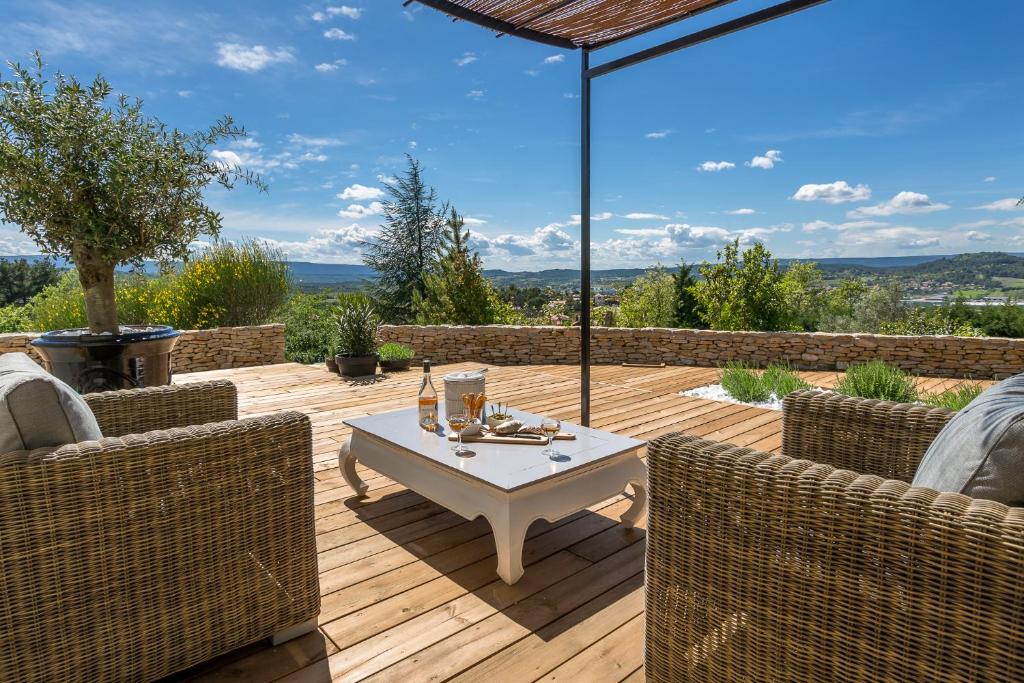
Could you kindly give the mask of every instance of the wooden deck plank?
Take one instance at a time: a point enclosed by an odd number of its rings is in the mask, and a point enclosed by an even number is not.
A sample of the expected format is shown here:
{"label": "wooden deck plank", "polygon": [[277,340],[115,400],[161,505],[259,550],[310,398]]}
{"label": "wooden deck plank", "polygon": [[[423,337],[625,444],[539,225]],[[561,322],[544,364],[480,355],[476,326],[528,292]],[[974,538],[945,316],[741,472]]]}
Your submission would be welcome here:
{"label": "wooden deck plank", "polygon": [[[444,680],[532,680],[643,681],[643,523],[630,530],[618,525],[618,517],[631,503],[628,492],[554,523],[537,522],[530,528],[524,550],[525,578],[510,588],[496,578],[493,536],[486,522],[466,520],[360,464],[357,471],[371,485],[367,498],[355,499],[337,469],[337,450],[350,433],[343,419],[413,406],[421,375],[415,372],[395,373],[368,381],[346,381],[318,366],[282,365],[177,375],[176,383],[226,378],[238,385],[241,416],[296,409],[309,415],[314,435],[315,513],[322,607],[319,630],[276,648],[259,643],[209,662],[174,679],[211,681]],[[592,371],[592,423],[596,427],[647,440],[677,430],[761,450],[778,451],[781,446],[781,412],[678,395],[688,389],[718,382],[718,368],[595,366]],[[507,366],[461,363],[438,367],[435,385],[443,393],[442,375],[454,371],[488,367],[487,392],[492,399],[570,420],[579,420],[579,367],[555,365]],[[832,386],[841,372],[800,373],[815,386]],[[920,380],[919,387],[932,393],[958,386],[963,380]]]}

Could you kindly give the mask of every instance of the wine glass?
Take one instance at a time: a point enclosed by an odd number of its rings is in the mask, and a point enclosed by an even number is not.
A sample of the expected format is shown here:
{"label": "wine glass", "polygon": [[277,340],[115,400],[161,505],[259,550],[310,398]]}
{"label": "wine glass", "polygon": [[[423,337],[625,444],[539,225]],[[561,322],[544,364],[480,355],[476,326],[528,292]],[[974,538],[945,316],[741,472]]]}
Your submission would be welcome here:
{"label": "wine glass", "polygon": [[458,436],[458,444],[452,448],[453,452],[457,455],[463,455],[469,452],[464,446],[462,442],[462,432],[469,423],[469,417],[465,414],[448,415],[448,423],[451,428]]}
{"label": "wine glass", "polygon": [[561,425],[559,420],[552,418],[545,418],[541,424],[541,430],[548,438],[547,448],[542,453],[548,456],[551,460],[560,461],[568,458],[565,455],[559,452],[552,447],[554,436],[559,433],[561,429]]}

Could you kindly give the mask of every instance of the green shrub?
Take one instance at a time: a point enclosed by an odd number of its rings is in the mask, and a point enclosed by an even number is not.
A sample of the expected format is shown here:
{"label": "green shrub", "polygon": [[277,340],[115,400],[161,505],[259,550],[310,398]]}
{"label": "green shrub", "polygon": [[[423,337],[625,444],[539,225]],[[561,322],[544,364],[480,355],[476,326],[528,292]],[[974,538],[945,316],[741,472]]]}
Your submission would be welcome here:
{"label": "green shrub", "polygon": [[372,306],[365,304],[351,304],[342,308],[337,319],[338,337],[337,337],[339,353],[355,356],[365,356],[375,353],[376,347],[376,337],[380,322]]}
{"label": "green shrub", "polygon": [[909,310],[904,317],[896,321],[883,323],[880,330],[882,334],[919,336],[932,335],[949,335],[965,337],[978,337],[983,335],[982,331],[969,322],[958,319],[952,315],[949,309],[944,307],[933,308],[914,308]]}
{"label": "green shrub", "polygon": [[762,384],[779,399],[795,391],[812,388],[804,379],[786,365],[777,363],[773,363],[768,366],[761,375]]}
{"label": "green shrub", "polygon": [[956,411],[962,410],[965,407],[982,393],[983,389],[981,385],[973,383],[962,383],[952,388],[937,394],[929,395],[923,398],[923,402],[927,405],[934,407],[941,407]]}
{"label": "green shrub", "polygon": [[758,372],[752,367],[738,361],[726,364],[722,371],[721,383],[723,388],[736,400],[749,403],[769,401],[771,392],[762,380]]}
{"label": "green shrub", "polygon": [[285,323],[285,357],[291,361],[309,364],[322,362],[328,357],[333,357],[337,351],[337,329],[335,308],[324,295],[296,292],[272,315],[273,321]]}
{"label": "green shrub", "polygon": [[45,331],[81,327],[87,326],[83,293],[75,269],[64,273],[57,283],[46,287],[29,302],[28,329],[35,331]]}
{"label": "green shrub", "polygon": [[12,333],[25,331],[30,325],[30,308],[26,306],[12,304],[0,307],[0,333]]}
{"label": "green shrub", "polygon": [[901,369],[881,361],[873,361],[864,364],[851,366],[847,371],[845,376],[834,388],[840,393],[864,398],[886,400],[905,403],[914,402],[918,399],[913,377]]}
{"label": "green shrub", "polygon": [[389,342],[378,347],[377,352],[380,359],[384,361],[395,360],[401,360],[412,359],[414,355],[414,350],[410,347],[399,343]]}

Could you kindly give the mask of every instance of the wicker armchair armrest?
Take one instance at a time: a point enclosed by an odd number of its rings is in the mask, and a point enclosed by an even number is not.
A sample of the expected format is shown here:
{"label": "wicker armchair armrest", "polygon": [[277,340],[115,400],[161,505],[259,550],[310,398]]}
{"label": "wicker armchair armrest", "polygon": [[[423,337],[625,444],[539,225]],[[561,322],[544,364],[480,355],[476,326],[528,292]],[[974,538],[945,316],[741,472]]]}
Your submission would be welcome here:
{"label": "wicker armchair armrest", "polygon": [[955,413],[947,409],[859,398],[815,390],[793,392],[784,398],[783,439],[782,453],[788,456],[831,465],[838,468],[909,482],[913,478],[921,459],[936,436]]}
{"label": "wicker armchair armrest", "polygon": [[214,381],[88,394],[84,397],[97,419],[102,435],[110,437],[131,434],[142,434],[147,432],[237,419],[237,387],[227,379]]}
{"label": "wicker armchair armrest", "polygon": [[917,681],[933,680],[1024,681],[1024,510],[954,494],[941,494],[900,482],[674,434],[654,440],[649,447],[650,502],[647,543],[647,678],[653,682],[709,681]]}
{"label": "wicker armchair armrest", "polygon": [[307,415],[290,413],[131,435],[30,453],[29,462],[0,459],[0,670],[13,681],[79,680],[85,671],[90,680],[154,680],[313,618],[320,608],[313,509],[312,434]]}

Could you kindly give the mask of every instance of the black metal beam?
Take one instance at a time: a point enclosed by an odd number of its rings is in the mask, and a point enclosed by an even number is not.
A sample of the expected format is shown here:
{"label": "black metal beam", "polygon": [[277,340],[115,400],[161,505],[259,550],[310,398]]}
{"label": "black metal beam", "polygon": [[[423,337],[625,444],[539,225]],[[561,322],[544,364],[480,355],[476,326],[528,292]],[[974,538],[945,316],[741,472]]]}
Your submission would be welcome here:
{"label": "black metal beam", "polygon": [[580,300],[581,304],[580,325],[581,406],[581,425],[590,426],[591,296],[591,274],[590,270],[591,240],[591,80],[587,75],[589,67],[589,49],[584,48],[581,53],[581,210],[580,218],[581,232],[581,283]]}
{"label": "black metal beam", "polygon": [[414,1],[445,13],[453,17],[471,22],[493,30],[499,33],[517,37],[565,49],[576,49],[577,45],[570,40],[525,28],[519,28],[514,25],[465,8],[447,0],[414,0]]}
{"label": "black metal beam", "polygon": [[592,79],[673,52],[687,48],[776,19],[792,14],[829,1],[830,0],[787,0],[787,1],[692,34],[684,36],[586,70],[583,78]]}

